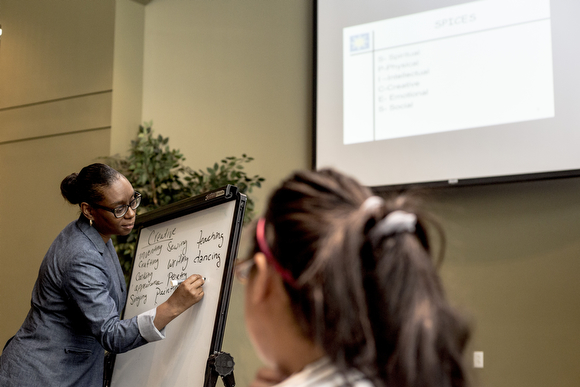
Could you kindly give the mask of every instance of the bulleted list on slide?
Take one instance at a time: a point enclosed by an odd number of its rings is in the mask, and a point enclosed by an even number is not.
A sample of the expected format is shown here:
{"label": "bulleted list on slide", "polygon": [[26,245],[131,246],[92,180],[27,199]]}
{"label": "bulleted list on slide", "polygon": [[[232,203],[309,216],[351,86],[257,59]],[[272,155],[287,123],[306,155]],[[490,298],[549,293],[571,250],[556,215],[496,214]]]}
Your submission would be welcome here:
{"label": "bulleted list on slide", "polygon": [[554,109],[551,26],[549,0],[488,0],[468,3],[346,28],[343,31],[343,102],[344,144],[350,144],[488,126],[553,117]]}

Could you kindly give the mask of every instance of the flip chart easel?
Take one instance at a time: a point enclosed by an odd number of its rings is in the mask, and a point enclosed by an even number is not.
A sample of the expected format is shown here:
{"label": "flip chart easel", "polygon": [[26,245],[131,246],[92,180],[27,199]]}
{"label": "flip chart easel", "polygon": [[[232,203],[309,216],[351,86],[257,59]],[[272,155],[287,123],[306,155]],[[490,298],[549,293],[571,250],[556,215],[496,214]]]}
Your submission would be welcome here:
{"label": "flip chart easel", "polygon": [[247,199],[235,186],[229,186],[151,211],[137,218],[138,235],[126,306],[123,318],[127,319],[154,308],[165,301],[177,287],[173,281],[182,280],[193,274],[199,274],[206,278],[203,299],[174,320],[165,329],[166,338],[143,346],[123,354],[118,354],[108,367],[108,376],[104,383],[113,387],[160,387],[169,386],[214,387],[218,376],[222,377],[226,387],[233,387],[233,358],[221,350],[233,277],[234,262],[237,254]]}

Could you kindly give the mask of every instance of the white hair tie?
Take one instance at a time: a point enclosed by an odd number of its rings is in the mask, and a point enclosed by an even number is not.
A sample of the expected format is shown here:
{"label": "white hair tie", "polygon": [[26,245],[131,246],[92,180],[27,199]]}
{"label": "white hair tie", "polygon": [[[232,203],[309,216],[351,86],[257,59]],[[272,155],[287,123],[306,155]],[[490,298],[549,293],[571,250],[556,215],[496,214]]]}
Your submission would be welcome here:
{"label": "white hair tie", "polygon": [[415,231],[417,219],[416,215],[404,211],[398,210],[390,213],[382,220],[376,224],[376,225],[372,230],[373,235],[389,236],[393,234],[404,232],[409,232],[414,233]]}
{"label": "white hair tie", "polygon": [[375,208],[376,207],[380,207],[384,205],[384,200],[381,198],[377,196],[370,196],[361,204],[360,209],[364,212],[370,211],[370,210]]}

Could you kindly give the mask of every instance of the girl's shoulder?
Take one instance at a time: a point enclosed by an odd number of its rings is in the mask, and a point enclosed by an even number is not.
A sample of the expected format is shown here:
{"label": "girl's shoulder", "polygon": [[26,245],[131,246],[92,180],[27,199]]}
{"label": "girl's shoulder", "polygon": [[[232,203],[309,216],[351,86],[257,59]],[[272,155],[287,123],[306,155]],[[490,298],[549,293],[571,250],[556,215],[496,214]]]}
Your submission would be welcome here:
{"label": "girl's shoulder", "polygon": [[355,369],[345,373],[341,371],[326,357],[306,366],[303,370],[291,376],[275,387],[340,387],[344,386],[349,387],[374,387],[373,383],[369,380],[360,372]]}

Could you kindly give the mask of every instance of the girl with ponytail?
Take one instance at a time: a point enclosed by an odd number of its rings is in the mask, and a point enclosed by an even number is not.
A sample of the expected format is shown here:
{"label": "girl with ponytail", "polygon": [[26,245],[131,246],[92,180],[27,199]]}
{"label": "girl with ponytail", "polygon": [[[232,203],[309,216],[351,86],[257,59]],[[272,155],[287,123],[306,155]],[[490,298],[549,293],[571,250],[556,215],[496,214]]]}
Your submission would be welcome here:
{"label": "girl with ponytail", "polygon": [[402,196],[389,201],[378,197],[352,179],[332,170],[298,172],[289,178],[272,194],[264,218],[257,221],[254,255],[237,266],[238,276],[247,282],[245,298],[246,323],[252,342],[268,368],[259,372],[254,386],[280,381],[280,386],[339,386],[343,385],[389,387],[467,387],[466,371],[462,363],[463,352],[469,335],[468,326],[447,302],[431,253],[423,216]]}

